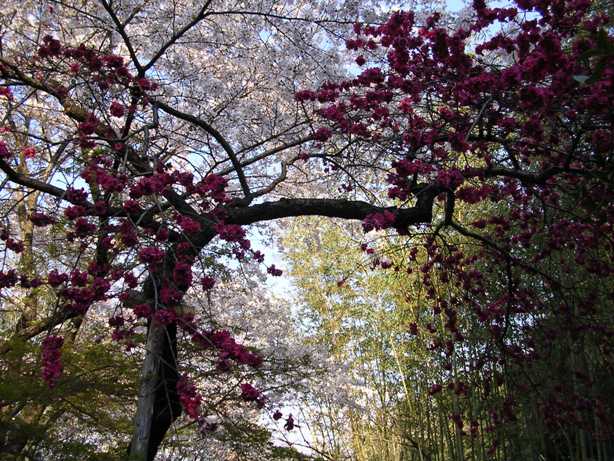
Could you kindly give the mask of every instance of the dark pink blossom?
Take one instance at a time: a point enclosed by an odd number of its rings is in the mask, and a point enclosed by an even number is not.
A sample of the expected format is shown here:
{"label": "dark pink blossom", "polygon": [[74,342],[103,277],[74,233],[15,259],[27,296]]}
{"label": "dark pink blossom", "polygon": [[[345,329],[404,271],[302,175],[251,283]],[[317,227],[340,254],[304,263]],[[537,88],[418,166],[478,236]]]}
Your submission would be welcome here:
{"label": "dark pink blossom", "polygon": [[48,278],[47,276],[48,284],[53,287],[56,287],[68,281],[68,275],[64,273],[60,273],[55,269],[48,273]]}
{"label": "dark pink blossom", "polygon": [[200,223],[192,218],[183,215],[179,215],[175,218],[177,223],[183,231],[189,234],[196,233],[200,231],[202,227]]}
{"label": "dark pink blossom", "polygon": [[193,382],[190,381],[186,376],[182,376],[177,383],[177,391],[182,406],[189,417],[195,420],[199,418],[200,405],[202,401],[202,397],[198,392]]}
{"label": "dark pink blossom", "polygon": [[29,216],[30,220],[35,226],[40,227],[49,226],[47,225],[55,224],[56,220],[53,218],[43,213],[39,212],[34,212]]}
{"label": "dark pink blossom", "polygon": [[139,251],[139,260],[144,263],[149,264],[153,264],[160,263],[163,259],[165,255],[165,251],[159,248],[153,247],[145,247]]}
{"label": "dark pink blossom", "polygon": [[209,290],[213,288],[215,286],[215,282],[216,282],[214,278],[209,276],[204,276],[201,280],[201,284],[203,289],[205,290]]}
{"label": "dark pink blossom", "polygon": [[73,205],[75,206],[70,206],[65,209],[64,211],[64,215],[70,220],[74,220],[86,214],[87,211],[85,207],[78,205]]}
{"label": "dark pink blossom", "polygon": [[125,109],[124,105],[117,101],[112,101],[111,105],[110,106],[110,110],[109,110],[111,115],[118,118],[123,117],[125,113]]}
{"label": "dark pink blossom", "polygon": [[177,315],[175,311],[171,309],[159,309],[154,312],[153,318],[160,324],[167,325],[173,323],[177,320]]}
{"label": "dark pink blossom", "polygon": [[366,233],[372,230],[381,230],[393,227],[396,220],[396,215],[390,211],[386,210],[380,213],[372,213],[366,216],[363,222],[363,228]]}
{"label": "dark pink blossom", "polygon": [[287,431],[291,431],[294,429],[295,425],[294,419],[291,413],[287,418],[285,424],[284,423],[284,427]]}
{"label": "dark pink blossom", "polygon": [[42,341],[42,377],[49,387],[52,388],[56,385],[62,373],[63,367],[61,361],[61,349],[64,341],[62,337],[59,336],[49,335]]}
{"label": "dark pink blossom", "polygon": [[267,268],[267,271],[270,275],[275,276],[281,276],[283,273],[283,271],[277,268],[276,268],[274,264],[273,264]]}
{"label": "dark pink blossom", "polygon": [[192,283],[192,266],[187,263],[180,262],[175,265],[173,272],[173,281],[175,282],[176,286],[182,289],[188,289]]}
{"label": "dark pink blossom", "polygon": [[241,391],[241,398],[246,401],[255,401],[261,398],[262,394],[260,390],[248,383],[244,383],[240,385]]}
{"label": "dark pink blossom", "polygon": [[132,307],[134,315],[138,318],[148,318],[152,315],[152,310],[149,304],[146,304],[142,303],[144,304],[139,304],[135,305]]}
{"label": "dark pink blossom", "polygon": [[180,302],[183,296],[183,293],[175,288],[169,286],[165,286],[161,288],[159,296],[162,303],[167,306],[171,306],[175,305]]}
{"label": "dark pink blossom", "polygon": [[0,159],[9,159],[11,156],[11,154],[5,142],[1,140],[0,141]]}
{"label": "dark pink blossom", "polygon": [[232,224],[217,223],[213,226],[215,230],[221,239],[231,242],[237,242],[245,237],[245,231],[241,226]]}

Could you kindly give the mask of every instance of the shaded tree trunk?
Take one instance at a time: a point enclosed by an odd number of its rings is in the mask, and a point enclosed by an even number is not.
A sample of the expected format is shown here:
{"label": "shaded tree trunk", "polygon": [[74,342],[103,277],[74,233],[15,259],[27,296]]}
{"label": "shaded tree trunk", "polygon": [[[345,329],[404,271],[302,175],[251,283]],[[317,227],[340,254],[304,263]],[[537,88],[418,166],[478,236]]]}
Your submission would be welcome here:
{"label": "shaded tree trunk", "polygon": [[176,335],[177,329],[175,324],[165,326],[156,322],[152,322],[149,327],[147,342],[147,349],[140,376],[140,385],[135,423],[135,430],[130,447],[130,453],[131,459],[152,461],[153,460],[166,433],[175,419],[181,415],[181,408],[176,389],[178,378],[176,354],[177,350]]}

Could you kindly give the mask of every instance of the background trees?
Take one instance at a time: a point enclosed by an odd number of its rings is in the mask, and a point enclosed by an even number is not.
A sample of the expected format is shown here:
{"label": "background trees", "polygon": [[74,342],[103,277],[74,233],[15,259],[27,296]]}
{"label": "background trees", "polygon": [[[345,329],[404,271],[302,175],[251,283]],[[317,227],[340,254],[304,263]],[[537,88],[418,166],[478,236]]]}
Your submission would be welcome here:
{"label": "background trees", "polygon": [[[583,338],[582,347],[578,347],[578,338],[552,335],[550,328],[561,329],[559,318],[543,313],[540,324],[533,326],[524,318],[517,320],[515,336],[537,350],[529,361],[509,359],[492,344],[491,331],[472,310],[459,311],[453,322],[466,338],[466,346],[457,346],[446,338],[453,316],[429,300],[422,280],[423,272],[411,268],[422,267],[429,260],[419,236],[408,249],[399,238],[380,234],[371,244],[369,253],[362,252],[357,244],[363,234],[357,227],[323,221],[306,223],[299,220],[289,229],[285,245],[303,304],[301,314],[310,340],[328,348],[333,358],[327,380],[337,383],[333,396],[311,388],[304,395],[305,418],[316,427],[311,429],[316,447],[332,459],[530,459],[541,454],[548,459],[580,459],[596,455],[606,459],[611,448],[608,436],[598,435],[579,418],[593,418],[597,425],[608,424],[606,415],[597,416],[586,402],[592,398],[606,403],[612,380],[600,373],[609,368],[603,352],[595,353],[595,337]],[[447,301],[462,291],[452,278],[451,284],[437,277],[435,285],[440,294],[440,301]],[[606,319],[609,303],[596,301],[593,305]],[[494,296],[501,275],[496,274],[487,283]],[[455,244],[469,252],[474,251],[471,241],[458,240]],[[561,383],[570,381],[578,394],[569,396]],[[581,399],[586,406],[579,411],[570,404],[572,398]],[[560,405],[558,418],[553,420],[550,405]],[[561,299],[553,299],[550,308],[554,313]],[[334,369],[343,368],[343,379],[337,378]],[[596,384],[588,384],[587,373],[592,373]],[[413,247],[415,261],[408,265]],[[569,399],[566,404],[560,401],[562,395]]]}
{"label": "background trees", "polygon": [[[236,407],[274,410],[264,391],[270,378],[286,370],[275,359],[281,343],[257,336],[270,322],[251,329],[239,317],[222,323],[219,305],[248,302],[235,279],[254,280],[259,265],[274,277],[281,273],[249,239],[248,226],[283,218],[311,215],[363,221],[364,232],[394,230],[403,237],[383,248],[364,245],[365,253],[389,252],[371,264],[404,273],[424,304],[398,312],[402,290],[382,300],[388,310],[372,309],[367,301],[377,286],[358,294],[343,294],[345,279],[339,280],[335,302],[356,309],[357,324],[343,325],[341,308],[326,313],[321,328],[334,336],[333,353],[343,353],[357,331],[390,330],[390,339],[370,333],[355,360],[376,368],[380,405],[372,408],[378,431],[390,428],[398,441],[390,456],[408,441],[415,456],[498,456],[608,457],[610,434],[608,393],[611,357],[612,78],[610,18],[587,2],[518,2],[515,7],[492,9],[477,1],[464,20],[398,11],[382,22],[361,23],[357,4],[320,6],[309,3],[262,3],[253,8],[232,2],[177,3],[101,2],[21,3],[4,16],[0,71],[4,127],[0,155],[5,205],[4,260],[0,281],[7,302],[3,354],[40,343],[43,377],[50,389],[61,389],[71,379],[62,352],[98,336],[93,322],[100,318],[130,360],[142,359],[129,457],[153,460],[170,428],[183,411],[203,433],[212,433]],[[439,427],[416,433],[392,422],[392,415],[407,415],[410,401],[440,415]],[[2,398],[3,422],[19,415],[28,424],[54,420],[45,402],[32,404],[33,419],[16,396]],[[413,349],[431,366],[425,375],[404,361]],[[413,387],[392,400],[386,387],[410,378]],[[535,444],[527,445],[523,430],[544,425]],[[119,381],[132,390],[135,374],[122,366]],[[341,75],[346,51],[356,63],[349,77]],[[319,310],[329,294],[306,289]],[[9,452],[18,455],[35,442],[17,440]],[[35,359],[25,355],[23,375]],[[283,415],[287,429],[295,424],[290,414]],[[426,384],[435,401],[423,399]],[[245,431],[235,424],[238,442]],[[517,439],[506,437],[518,426]],[[225,285],[233,296],[219,294]]]}

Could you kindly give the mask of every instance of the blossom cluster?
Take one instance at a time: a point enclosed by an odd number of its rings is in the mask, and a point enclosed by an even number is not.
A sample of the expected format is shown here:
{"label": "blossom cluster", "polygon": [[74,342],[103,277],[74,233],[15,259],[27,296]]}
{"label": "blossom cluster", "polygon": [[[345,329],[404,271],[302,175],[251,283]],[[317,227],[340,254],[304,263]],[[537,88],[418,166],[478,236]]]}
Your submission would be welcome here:
{"label": "blossom cluster", "polygon": [[61,349],[65,340],[59,336],[49,335],[43,340],[41,349],[42,361],[42,374],[43,380],[47,383],[50,388],[56,385],[62,373],[63,367],[61,361]]}
{"label": "blossom cluster", "polygon": [[177,392],[182,406],[188,416],[193,419],[196,420],[200,418],[200,405],[202,401],[202,397],[197,390],[195,385],[186,376],[182,376],[177,383]]}

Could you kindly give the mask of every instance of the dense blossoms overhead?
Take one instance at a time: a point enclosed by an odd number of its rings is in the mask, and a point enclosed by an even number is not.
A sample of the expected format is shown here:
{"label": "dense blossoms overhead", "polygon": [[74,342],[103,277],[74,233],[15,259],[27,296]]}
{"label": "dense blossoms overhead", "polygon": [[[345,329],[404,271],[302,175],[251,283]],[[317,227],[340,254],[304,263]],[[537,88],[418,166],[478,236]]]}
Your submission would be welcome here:
{"label": "dense blossoms overhead", "polygon": [[[411,12],[397,12],[382,26],[355,25],[356,38],[347,40],[347,50],[362,51],[364,56],[385,56],[385,65],[367,68],[355,78],[337,83],[329,82],[316,91],[303,90],[296,93],[296,100],[319,102],[319,114],[338,133],[393,147],[398,153],[388,177],[390,198],[407,201],[434,187],[447,194],[448,216],[453,212],[455,199],[471,204],[487,201],[511,200],[514,211],[510,217],[496,218],[485,224],[511,229],[511,221],[523,221],[528,227],[524,239],[537,238],[541,211],[535,208],[533,196],[555,207],[561,196],[555,190],[585,185],[587,193],[603,199],[613,192],[598,179],[612,167],[612,125],[611,108],[614,91],[614,72],[607,54],[589,53],[599,46],[612,46],[612,38],[601,28],[609,21],[603,13],[589,14],[590,2],[522,2],[515,8],[488,8],[478,1],[474,6],[477,18],[452,31],[439,25],[440,17],[437,13],[420,26]],[[612,224],[588,220],[580,225],[591,238],[579,240],[570,232],[564,245],[573,245],[581,253],[598,242],[603,242]],[[366,231],[397,227],[393,211],[366,216],[363,225]],[[494,23],[505,32],[489,33],[486,42],[475,45],[470,41],[478,32],[488,32]],[[561,247],[560,234],[553,229],[543,229],[550,246]],[[606,270],[590,257],[579,262],[597,273]],[[521,16],[523,11],[537,11],[540,16],[529,20]],[[473,227],[484,229],[480,220]]]}
{"label": "dense blossoms overhead", "polygon": [[[34,104],[33,114],[54,113],[53,122],[39,120],[31,125],[51,125],[49,139],[37,131],[24,142],[20,129],[1,128],[0,168],[25,196],[36,190],[39,208],[26,214],[33,227],[48,227],[75,261],[53,260],[39,277],[18,266],[1,268],[0,287],[8,297],[16,288],[33,291],[42,285],[56,302],[50,331],[98,307],[107,312],[113,339],[132,350],[139,331],[160,332],[159,350],[147,349],[146,358],[165,361],[154,392],[177,393],[167,400],[158,395],[156,402],[179,401],[191,418],[198,420],[202,400],[189,377],[179,377],[177,338],[188,338],[210,362],[212,372],[226,373],[241,367],[262,368],[263,358],[209,318],[192,313],[184,304],[189,289],[215,293],[225,257],[262,263],[265,255],[253,249],[245,225],[304,214],[362,220],[365,232],[395,230],[410,237],[420,233],[425,262],[407,270],[393,258],[377,256],[374,244],[363,246],[373,268],[418,272],[432,312],[444,321],[412,322],[408,329],[414,340],[424,339],[434,356],[449,358],[463,349],[467,336],[458,312],[470,309],[491,339],[482,367],[534,363],[539,339],[565,335],[604,338],[613,332],[591,312],[591,301],[605,293],[579,293],[578,310],[561,303],[562,322],[554,333],[539,328],[547,313],[544,298],[554,298],[561,285],[547,265],[566,250],[575,255],[561,263],[562,271],[582,270],[601,280],[612,275],[612,202],[614,69],[611,60],[612,39],[609,19],[585,0],[517,1],[514,8],[490,8],[480,0],[473,3],[473,16],[451,29],[437,13],[418,22],[412,12],[397,12],[380,25],[356,24],[345,45],[360,74],[296,92],[293,103],[301,117],[281,129],[252,129],[254,115],[245,111],[249,142],[229,141],[213,126],[215,109],[197,105],[198,96],[180,97],[185,87],[169,88],[175,75],[161,63],[185,40],[174,36],[149,63],[139,62],[140,47],[61,42],[57,32],[47,34],[55,20],[42,24],[34,56],[0,57],[1,103],[12,104],[31,90],[45,110]],[[289,199],[293,186],[283,189],[298,161],[308,161],[322,157],[328,174],[347,174],[351,181],[338,189],[361,200],[383,195],[380,183],[372,191],[358,182],[386,170],[387,194],[385,207],[357,201]],[[543,398],[543,410],[554,427],[585,403],[566,387]],[[61,380],[61,336],[49,335],[43,344],[43,377],[51,387]],[[451,366],[429,390],[433,398],[451,394],[464,399],[474,385],[448,376]],[[7,218],[1,244],[9,258],[28,257],[27,239],[14,236],[16,225]],[[263,392],[243,381],[232,389],[235,399],[264,406]],[[478,242],[480,249],[471,255],[441,237],[448,230]],[[458,203],[485,206],[479,217],[460,216]],[[498,420],[512,421],[516,403],[511,399],[497,414]],[[463,292],[442,300],[440,285],[451,281]],[[487,271],[505,275],[502,286],[486,287]],[[471,419],[456,411],[450,417],[461,433]],[[120,19],[109,15],[122,41],[129,39]],[[273,162],[279,161],[281,175],[269,182]],[[308,185],[320,171],[304,169]],[[274,277],[283,273],[272,263],[265,271]],[[235,117],[221,123],[234,135]],[[193,167],[191,161],[205,152],[206,160]],[[292,430],[295,421],[290,414],[285,429]],[[213,238],[217,246],[203,255]],[[409,254],[409,263],[418,261],[416,252]],[[604,406],[594,397],[591,408]],[[298,76],[282,75],[294,84]],[[248,94],[232,95],[239,102]],[[571,410],[560,402],[574,402]]]}
{"label": "dense blossoms overhead", "polygon": [[[610,126],[609,109],[612,97],[612,69],[603,69],[596,76],[585,51],[595,45],[600,28],[608,19],[598,14],[589,19],[585,15],[589,2],[554,3],[538,7],[544,17],[540,20],[520,20],[517,8],[490,9],[476,3],[477,21],[452,32],[438,26],[438,15],[431,16],[424,27],[415,24],[413,13],[396,12],[385,25],[378,27],[357,27],[358,39],[348,41],[348,49],[386,48],[387,67],[370,67],[354,79],[324,85],[319,91],[301,91],[295,96],[302,101],[310,100],[324,103],[319,111],[337,130],[376,141],[398,143],[405,156],[393,164],[396,171],[391,176],[391,196],[408,197],[412,174],[422,178],[435,177],[443,187],[454,189],[465,181],[494,175],[493,169],[501,163],[492,148],[508,137],[509,146],[520,165],[529,165],[531,161],[543,158],[546,145],[564,146],[572,140],[561,130],[575,125],[588,112],[596,123],[581,133],[583,144],[571,153],[560,149],[548,152],[548,160],[542,168],[574,168],[596,169],[590,147],[599,144],[603,150],[612,145],[603,128]],[[509,26],[509,32],[498,34],[474,49],[478,56],[473,57],[468,41],[474,34],[496,23]],[[469,151],[483,161],[470,163],[461,155]],[[568,24],[577,24],[587,32],[577,38],[577,30]],[[534,4],[522,4],[524,10],[536,8]],[[565,11],[552,12],[560,4],[565,6]],[[592,75],[592,79],[582,82],[578,77]],[[552,124],[558,114],[565,116],[556,124]],[[547,139],[544,134],[545,128],[552,131]],[[570,40],[571,48],[561,45]]]}

